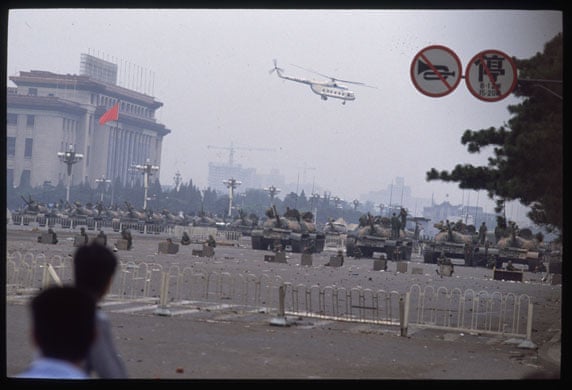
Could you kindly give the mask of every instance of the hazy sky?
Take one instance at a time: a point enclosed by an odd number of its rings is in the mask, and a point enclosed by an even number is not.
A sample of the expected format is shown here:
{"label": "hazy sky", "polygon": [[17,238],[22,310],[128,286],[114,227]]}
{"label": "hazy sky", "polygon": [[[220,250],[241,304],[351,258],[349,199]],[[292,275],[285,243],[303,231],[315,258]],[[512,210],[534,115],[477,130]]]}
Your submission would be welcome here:
{"label": "hazy sky", "polygon": [[[207,145],[244,148],[236,150],[235,162],[267,174],[271,168],[279,168],[289,182],[296,182],[306,166],[306,182],[317,182],[322,188],[349,201],[368,191],[383,189],[398,176],[403,177],[415,196],[444,201],[447,193],[453,203],[461,203],[462,193],[455,184],[425,181],[425,173],[431,168],[450,170],[458,163],[486,165],[488,154],[470,155],[459,141],[463,131],[503,125],[509,118],[507,105],[518,103],[512,96],[497,102],[484,102],[471,95],[463,79],[453,92],[441,98],[428,97],[417,90],[410,77],[411,63],[418,52],[430,45],[445,45],[459,57],[463,70],[472,57],[483,50],[498,50],[521,59],[528,58],[543,50],[544,44],[562,30],[562,13],[558,11],[490,10],[210,10],[50,9],[40,10],[24,9],[9,12],[7,71],[9,77],[21,71],[44,70],[60,73],[79,74],[80,53],[88,53],[119,63],[119,85],[151,94],[165,105],[157,113],[157,119],[173,132],[164,139],[160,179],[163,184],[172,184],[174,174],[179,170],[185,182],[191,179],[202,188],[207,185],[208,162],[227,162],[229,154],[225,149],[208,149]],[[321,76],[300,69],[293,64],[334,77],[374,85],[377,89],[351,85],[357,99],[344,105],[337,99],[322,100],[305,85],[281,79],[270,73],[274,58],[287,75],[323,80]],[[245,148],[276,150],[272,151],[249,151]]]}

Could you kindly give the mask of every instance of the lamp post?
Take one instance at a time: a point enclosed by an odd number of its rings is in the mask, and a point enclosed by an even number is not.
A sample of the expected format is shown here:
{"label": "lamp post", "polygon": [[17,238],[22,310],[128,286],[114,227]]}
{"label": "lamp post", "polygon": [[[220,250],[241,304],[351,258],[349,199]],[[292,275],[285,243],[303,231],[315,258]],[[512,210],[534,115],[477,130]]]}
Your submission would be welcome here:
{"label": "lamp post", "polygon": [[342,203],[342,199],[340,197],[336,196],[334,197],[333,198],[335,206],[335,208],[342,208],[341,201]]}
{"label": "lamp post", "polygon": [[231,178],[227,180],[223,180],[223,184],[225,184],[229,190],[229,206],[228,217],[231,217],[232,204],[234,192],[234,189],[238,187],[238,185],[242,184],[242,182],[237,180],[233,178]]}
{"label": "lamp post", "polygon": [[358,206],[360,205],[360,202],[356,199],[354,199],[352,203],[353,203],[354,209],[354,211],[356,211]]}
{"label": "lamp post", "polygon": [[140,164],[134,165],[131,167],[141,172],[144,176],[144,198],[143,209],[146,210],[147,208],[148,192],[149,182],[149,178],[154,172],[159,170],[159,166],[152,165],[149,158],[147,158],[145,164]]}
{"label": "lamp post", "polygon": [[281,190],[280,189],[275,187],[275,186],[272,185],[264,189],[265,191],[269,193],[270,199],[270,204],[272,207],[274,198]]}
{"label": "lamp post", "polygon": [[173,178],[175,185],[176,192],[179,192],[180,186],[180,185],[182,182],[182,177],[179,171],[178,170],[175,174],[175,175]]}
{"label": "lamp post", "polygon": [[83,154],[77,153],[73,150],[73,145],[69,145],[67,152],[58,152],[57,155],[61,162],[67,165],[67,171],[68,181],[66,191],[66,201],[69,202],[70,189],[71,185],[72,169],[72,165],[80,161],[83,157]]}
{"label": "lamp post", "polygon": [[314,214],[314,220],[317,225],[317,204],[320,198],[320,197],[319,193],[316,192],[311,194],[312,205]]}
{"label": "lamp post", "polygon": [[105,175],[102,175],[101,178],[95,179],[95,182],[98,183],[98,187],[100,191],[100,202],[103,203],[103,197],[105,190],[106,192],[107,184],[111,183],[111,180],[105,178]]}

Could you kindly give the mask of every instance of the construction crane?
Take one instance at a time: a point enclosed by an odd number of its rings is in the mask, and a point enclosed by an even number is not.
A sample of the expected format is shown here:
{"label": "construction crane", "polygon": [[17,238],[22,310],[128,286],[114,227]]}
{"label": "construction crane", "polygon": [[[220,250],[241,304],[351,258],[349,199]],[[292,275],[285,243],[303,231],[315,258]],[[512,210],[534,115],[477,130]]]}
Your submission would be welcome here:
{"label": "construction crane", "polygon": [[264,148],[242,147],[238,147],[234,146],[232,142],[231,143],[229,147],[220,146],[208,145],[207,144],[207,148],[212,149],[219,149],[228,150],[229,152],[229,160],[228,162],[229,166],[233,166],[234,162],[234,156],[235,150],[261,151],[275,151],[275,149]]}

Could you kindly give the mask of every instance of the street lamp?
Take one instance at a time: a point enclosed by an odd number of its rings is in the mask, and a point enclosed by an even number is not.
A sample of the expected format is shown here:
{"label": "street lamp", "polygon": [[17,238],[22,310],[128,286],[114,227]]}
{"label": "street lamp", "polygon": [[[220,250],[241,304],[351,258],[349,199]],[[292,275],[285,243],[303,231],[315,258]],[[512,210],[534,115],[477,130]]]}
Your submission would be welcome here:
{"label": "street lamp", "polygon": [[342,199],[340,197],[336,196],[334,197],[333,198],[335,206],[335,208],[342,208],[341,201],[342,203]]}
{"label": "street lamp", "polygon": [[180,185],[182,182],[182,177],[179,171],[178,170],[173,178],[174,182],[175,182],[175,186],[176,192],[179,192],[180,186]]}
{"label": "street lamp", "polygon": [[143,209],[146,210],[147,206],[149,181],[149,177],[154,172],[159,170],[159,166],[152,165],[148,157],[145,164],[140,164],[134,165],[131,167],[141,172],[144,176],[144,198]]}
{"label": "street lamp", "polygon": [[237,180],[233,178],[230,179],[221,181],[228,187],[229,191],[229,206],[228,217],[231,217],[232,203],[234,193],[234,189],[238,187],[238,185],[242,184],[242,182]]}
{"label": "street lamp", "polygon": [[281,190],[272,185],[272,186],[263,189],[269,193],[270,198],[271,206],[273,205],[273,200],[274,198]]}
{"label": "street lamp", "polygon": [[356,199],[354,199],[352,203],[353,203],[354,209],[354,211],[356,211],[358,206],[360,205],[360,202]]}
{"label": "street lamp", "polygon": [[69,145],[68,151],[64,152],[58,152],[57,155],[61,162],[67,165],[67,169],[68,181],[66,191],[66,201],[69,202],[70,186],[71,188],[72,165],[78,162],[83,158],[83,154],[77,153],[73,150],[73,145]]}
{"label": "street lamp", "polygon": [[111,180],[105,178],[105,175],[102,175],[101,178],[95,179],[95,182],[98,183],[98,187],[100,190],[100,202],[103,203],[103,197],[105,190],[106,192],[107,184],[111,183]]}

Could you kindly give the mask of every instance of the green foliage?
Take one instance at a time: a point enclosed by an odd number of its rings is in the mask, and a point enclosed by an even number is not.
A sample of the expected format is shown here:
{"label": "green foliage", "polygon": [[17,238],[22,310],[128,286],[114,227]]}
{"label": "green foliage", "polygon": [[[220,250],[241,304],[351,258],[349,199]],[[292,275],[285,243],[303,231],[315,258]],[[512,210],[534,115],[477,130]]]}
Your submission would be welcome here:
{"label": "green foliage", "polygon": [[563,39],[561,33],[545,45],[544,51],[527,60],[514,59],[519,71],[519,83],[513,94],[522,98],[521,103],[507,107],[511,116],[506,126],[477,130],[465,130],[460,142],[466,146],[469,153],[478,153],[485,147],[493,147],[493,157],[489,157],[488,166],[456,165],[451,172],[433,168],[425,174],[428,181],[437,180],[459,183],[459,187],[465,189],[486,190],[489,197],[497,200],[497,211],[502,209],[506,201],[517,200],[531,209],[527,216],[535,223],[545,227],[550,231],[556,229],[562,232],[563,196],[563,114],[562,110],[563,74]]}

